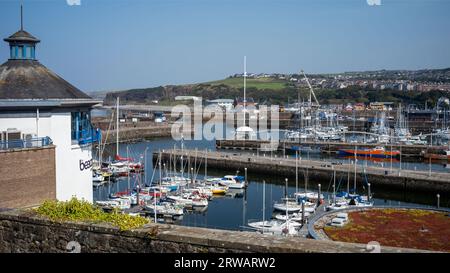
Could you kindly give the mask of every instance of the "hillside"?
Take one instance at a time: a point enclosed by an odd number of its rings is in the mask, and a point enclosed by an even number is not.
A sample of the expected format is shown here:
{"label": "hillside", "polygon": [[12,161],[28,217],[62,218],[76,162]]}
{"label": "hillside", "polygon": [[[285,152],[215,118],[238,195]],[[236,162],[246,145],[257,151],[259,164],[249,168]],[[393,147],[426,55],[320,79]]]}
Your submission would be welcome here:
{"label": "hillside", "polygon": [[[436,69],[432,70],[402,71],[398,70],[392,71],[385,70],[362,72],[347,72],[340,74],[332,74],[312,75],[308,76],[321,104],[328,104],[332,103],[339,104],[358,102],[388,101],[422,105],[426,102],[430,105],[434,104],[440,96],[450,96],[448,91],[442,90],[442,86],[448,89],[450,78],[450,69]],[[155,101],[162,105],[173,105],[180,102],[174,100],[176,96],[201,96],[204,100],[219,99],[234,99],[243,96],[243,79],[241,74],[236,74],[225,79],[196,84],[160,86],[151,88],[135,89],[107,93],[104,100],[105,104],[110,105],[115,103],[115,98],[119,95],[122,103],[135,104],[151,104]],[[294,74],[289,75],[277,74],[259,74],[247,78],[247,96],[252,98],[260,104],[278,104],[283,105],[297,100],[299,91],[302,99],[307,100],[309,92],[306,83],[301,76]],[[398,90],[401,85],[413,84],[421,85],[424,80],[430,86],[426,93],[415,90]],[[367,81],[371,84],[362,84]],[[382,84],[384,89],[379,90]],[[378,84],[377,88],[373,87]]]}

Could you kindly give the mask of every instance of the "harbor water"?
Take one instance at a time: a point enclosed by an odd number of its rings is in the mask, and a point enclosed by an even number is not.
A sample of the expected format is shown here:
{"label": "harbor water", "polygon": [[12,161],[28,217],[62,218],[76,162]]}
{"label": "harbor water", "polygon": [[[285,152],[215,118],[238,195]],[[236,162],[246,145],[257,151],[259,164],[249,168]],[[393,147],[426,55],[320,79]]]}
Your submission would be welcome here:
{"label": "harbor water", "polygon": [[[191,226],[238,230],[244,230],[249,220],[262,220],[263,214],[263,179],[265,182],[266,220],[272,216],[273,208],[273,203],[279,201],[285,194],[285,181],[283,177],[264,176],[252,174],[250,169],[248,178],[249,184],[246,190],[237,190],[231,191],[225,196],[217,196],[210,201],[206,210],[189,212],[184,215],[180,220],[174,223]],[[154,170],[152,159],[152,153],[165,149],[180,148],[182,142],[167,138],[161,139],[147,140],[135,143],[121,144],[119,149],[122,156],[131,157],[145,164],[146,174],[132,175],[120,178],[115,183],[108,183],[94,189],[94,200],[107,200],[110,194],[125,191],[129,188],[133,189],[137,184],[145,185],[157,184],[159,179],[159,170]],[[436,205],[436,195],[429,193],[416,193],[381,190],[373,187],[371,190],[374,196],[374,205],[431,207]],[[185,140],[183,144],[185,149],[216,150],[214,141],[198,140]],[[392,168],[399,168],[406,169],[429,170],[430,164],[414,162],[392,162]],[[326,156],[318,154],[303,154],[301,157],[330,162],[348,162],[349,159]],[[330,181],[321,183],[325,198],[331,198],[332,180],[330,176]],[[237,174],[208,168],[207,173],[209,177],[221,177],[228,174]],[[115,145],[106,146],[103,156],[104,160],[114,157]],[[347,177],[336,177],[337,190],[346,190]],[[433,172],[449,172],[445,165],[434,163],[431,166]],[[289,182],[288,193],[292,194],[297,191],[295,180],[291,178]],[[298,182],[298,191],[304,191],[304,176],[300,171]],[[450,200],[441,194],[440,207],[450,207]],[[308,181],[308,190],[317,190],[317,181]],[[358,160],[358,164],[372,165],[381,163],[364,160]],[[363,194],[367,189],[362,185],[357,185],[357,190]],[[284,156],[279,153],[269,153],[265,156]],[[204,176],[204,169],[199,169],[198,178]],[[383,162],[385,168],[391,168],[391,162]],[[239,175],[244,175],[244,170],[240,170]],[[286,156],[296,156],[291,154]]]}

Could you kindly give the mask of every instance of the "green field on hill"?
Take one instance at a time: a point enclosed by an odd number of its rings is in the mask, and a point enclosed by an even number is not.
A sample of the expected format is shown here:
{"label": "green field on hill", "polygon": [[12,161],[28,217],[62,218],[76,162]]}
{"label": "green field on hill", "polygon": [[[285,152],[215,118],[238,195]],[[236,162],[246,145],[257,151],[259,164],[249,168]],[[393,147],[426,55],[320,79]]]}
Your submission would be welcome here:
{"label": "green field on hill", "polygon": [[[265,89],[280,90],[287,87],[287,82],[284,80],[280,80],[272,78],[247,78],[246,83],[247,88]],[[229,78],[222,80],[215,81],[203,83],[205,84],[216,85],[225,85],[234,88],[239,88],[237,89],[243,88],[244,83],[243,78],[239,77],[240,78]]]}

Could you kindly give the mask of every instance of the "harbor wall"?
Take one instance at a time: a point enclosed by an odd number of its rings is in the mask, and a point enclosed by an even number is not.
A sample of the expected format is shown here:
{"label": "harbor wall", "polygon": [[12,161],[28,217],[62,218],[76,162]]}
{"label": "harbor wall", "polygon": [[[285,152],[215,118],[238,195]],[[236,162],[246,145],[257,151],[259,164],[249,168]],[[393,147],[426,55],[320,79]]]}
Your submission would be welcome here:
{"label": "harbor wall", "polygon": [[[28,211],[11,210],[0,212],[0,253],[19,253],[70,252],[93,253],[97,252],[108,253],[203,253],[207,252],[214,253],[301,253],[322,252],[335,253],[339,252],[368,253],[366,245],[358,244],[316,240],[297,237],[277,237],[250,232],[230,231],[162,224],[149,224],[140,229],[129,231],[122,231],[107,225],[67,222],[55,222],[34,216]],[[418,250],[385,247],[380,250],[383,252],[421,252]]]}
{"label": "harbor wall", "polygon": [[35,205],[40,203],[44,200],[52,199],[56,199],[56,184],[55,161],[55,146],[49,146],[47,147],[9,150],[5,151],[0,151],[0,208],[14,208],[25,207]]}
{"label": "harbor wall", "polygon": [[[275,175],[293,179],[290,180],[291,185],[295,179],[296,173],[295,162],[294,164],[281,158],[259,157],[252,155],[240,155],[228,153],[217,153],[210,152],[208,155],[208,168],[227,170],[234,174],[238,169],[242,175],[245,167],[249,174],[258,174]],[[410,192],[418,191],[422,192],[445,193],[450,192],[450,179],[447,179],[447,174],[442,174],[446,177],[438,177],[435,172],[433,176],[424,176],[422,172],[415,172],[423,175],[408,175],[408,170],[403,170],[398,174],[398,170],[370,172],[368,168],[365,174],[368,182],[372,184],[372,189],[380,187],[381,188]],[[352,187],[354,179],[354,174],[353,170],[346,167],[325,163],[321,165],[313,164],[314,162],[306,160],[302,160],[298,165],[299,177],[300,181],[305,180],[303,175],[307,170],[309,185],[322,183],[322,189],[329,184],[333,174],[333,170],[336,170],[337,177],[343,176],[348,177]],[[361,168],[359,165],[356,176],[358,188],[362,186],[364,177],[361,173]],[[184,160],[188,160],[189,156],[192,163],[195,158],[195,151],[185,149]],[[173,151],[161,152],[162,161],[169,161]],[[153,153],[153,160],[156,161],[158,157],[158,153]],[[198,158],[202,159],[204,155],[199,150]],[[177,150],[177,161],[181,152]]]}
{"label": "harbor wall", "polygon": [[[341,149],[354,149],[355,147],[360,150],[361,149],[374,148],[378,146],[383,146],[388,152],[392,147],[392,150],[400,150],[403,158],[411,158],[422,159],[424,152],[428,150],[445,150],[447,146],[411,145],[396,145],[382,144],[384,145],[376,144],[353,143],[335,142],[325,142],[305,141],[301,142],[289,141],[279,141],[277,148],[279,150],[288,150],[293,146],[316,147],[321,149],[321,153],[328,154],[336,154]],[[257,150],[261,150],[261,148],[269,143],[269,141],[255,140],[216,140],[216,149]]]}

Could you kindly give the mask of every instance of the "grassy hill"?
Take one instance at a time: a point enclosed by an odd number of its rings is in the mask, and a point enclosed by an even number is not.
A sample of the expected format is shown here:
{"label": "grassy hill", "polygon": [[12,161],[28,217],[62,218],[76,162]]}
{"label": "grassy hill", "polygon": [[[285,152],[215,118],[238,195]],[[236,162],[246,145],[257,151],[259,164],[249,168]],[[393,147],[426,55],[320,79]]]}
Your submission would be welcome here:
{"label": "grassy hill", "polygon": [[[201,97],[205,100],[218,99],[234,99],[243,96],[243,77],[230,77],[225,79],[196,84],[161,86],[152,88],[134,89],[107,93],[103,103],[111,105],[115,103],[115,98],[119,95],[123,104],[152,104],[156,99],[160,105],[174,105],[182,102],[175,101],[175,96],[197,96]],[[375,101],[382,101],[401,102],[405,104],[418,104],[422,105],[427,101],[429,105],[434,105],[440,96],[449,96],[448,92],[442,91],[420,92],[412,91],[408,92],[396,90],[372,90],[367,87],[366,89],[356,86],[350,86],[343,89],[316,89],[315,91],[318,99],[321,104],[341,104],[359,102],[369,103]],[[302,98],[306,100],[309,96],[309,91],[306,87],[300,89],[294,86],[290,81],[273,78],[247,78],[247,96],[253,98],[257,103],[264,104],[274,104],[285,105],[288,101],[292,102],[297,100],[299,91]]]}
{"label": "grassy hill", "polygon": [[[246,87],[249,88],[263,89],[280,90],[288,87],[287,81],[273,78],[247,78],[246,83]],[[216,85],[225,85],[234,88],[243,88],[243,78],[234,77],[230,77],[222,80],[207,82],[203,84]]]}

